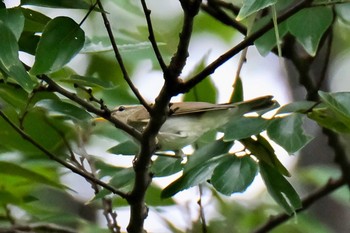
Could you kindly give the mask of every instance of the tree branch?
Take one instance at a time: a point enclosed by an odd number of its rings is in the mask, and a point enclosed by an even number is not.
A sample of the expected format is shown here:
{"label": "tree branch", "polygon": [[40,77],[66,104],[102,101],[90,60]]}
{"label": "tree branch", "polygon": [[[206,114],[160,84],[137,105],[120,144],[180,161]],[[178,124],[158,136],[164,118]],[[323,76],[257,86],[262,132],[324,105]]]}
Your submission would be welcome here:
{"label": "tree branch", "polygon": [[241,33],[241,34],[245,35],[247,34],[247,30],[245,26],[229,16],[226,12],[219,8],[216,4],[208,2],[208,4],[201,4],[201,9],[208,14],[214,18],[218,21],[235,29]]}
{"label": "tree branch", "polygon": [[148,9],[147,5],[145,0],[141,0],[142,5],[146,20],[149,33],[149,37],[148,38],[151,43],[157,59],[160,66],[164,74],[167,70],[167,67],[163,59],[157,44],[154,33],[152,22],[150,17],[151,13],[151,10]]}
{"label": "tree branch", "polygon": [[[274,27],[272,20],[260,29],[248,36],[241,42],[237,45],[222,55],[210,64],[199,73],[197,74],[189,80],[185,82],[178,86],[179,89],[177,91],[180,93],[186,93],[192,88],[204,79],[211,74],[215,72],[215,70],[234,56],[240,52],[245,48],[253,44],[255,40],[261,37],[267,32]],[[308,6],[312,3],[312,0],[302,0],[291,8],[278,17],[277,22],[281,23],[299,11]]]}
{"label": "tree branch", "polygon": [[118,62],[122,72],[124,78],[133,92],[140,102],[148,111],[150,110],[150,106],[149,105],[144,99],[140,93],[131,80],[129,76],[120,53],[114,37],[113,32],[111,28],[110,23],[105,12],[102,4],[100,0],[97,0],[98,5],[101,10],[101,13],[104,23],[106,29],[116,58]]}
{"label": "tree branch", "polygon": [[128,232],[139,233],[144,232],[143,225],[148,213],[148,209],[145,203],[145,194],[152,180],[152,175],[149,170],[152,156],[156,149],[157,143],[156,137],[162,125],[165,121],[168,115],[169,109],[168,105],[172,96],[179,94],[174,91],[180,82],[178,78],[186,62],[188,55],[188,47],[192,33],[193,23],[193,19],[198,13],[201,1],[199,0],[190,1],[184,0],[180,0],[184,13],[184,21],[182,30],[180,34],[180,38],[176,52],[172,58],[170,64],[164,73],[165,83],[156,100],[150,112],[150,121],[146,128],[143,132],[141,142],[141,148],[139,153],[134,162],[135,178],[133,189],[128,200],[130,207],[130,220],[127,228]]}
{"label": "tree branch", "polygon": [[66,90],[60,86],[46,75],[42,75],[38,77],[38,78],[44,81],[49,85],[48,90],[50,90],[61,94],[71,100],[77,103],[86,109],[86,110],[95,114],[102,117],[108,121],[112,123],[118,128],[124,131],[133,137],[138,140],[141,140],[141,133],[137,131],[137,130],[130,126],[125,124],[117,119],[111,116],[111,112],[106,106],[102,105],[100,110],[88,102],[82,99],[75,94]]}
{"label": "tree branch", "polygon": [[188,51],[190,40],[192,35],[194,18],[198,13],[200,8],[201,0],[196,0],[190,1],[184,0],[180,0],[180,2],[184,12],[184,20],[181,32],[180,31],[178,47],[176,52],[172,58],[168,68],[168,72],[165,75],[165,81],[169,83],[168,88],[172,95],[176,95],[179,93],[173,92],[173,90],[179,82],[178,78],[180,75],[186,63],[187,57],[189,56]]}
{"label": "tree branch", "polygon": [[19,134],[23,139],[27,141],[33,145],[45,154],[46,156],[62,165],[73,172],[83,177],[88,180],[101,186],[115,194],[118,195],[123,198],[127,198],[129,196],[123,192],[109,185],[79,169],[56,156],[36,141],[29,135],[21,129],[14,123],[8,118],[4,112],[0,110],[0,116]]}
{"label": "tree branch", "polygon": [[[346,184],[346,180],[342,177],[336,180],[329,180],[327,184],[302,200],[302,208],[295,211],[298,213],[308,209],[309,207],[320,199],[328,195],[342,186]],[[266,223],[262,226],[253,232],[256,233],[264,233],[269,232],[274,228],[285,222],[289,219],[294,217],[284,213],[273,217]]]}

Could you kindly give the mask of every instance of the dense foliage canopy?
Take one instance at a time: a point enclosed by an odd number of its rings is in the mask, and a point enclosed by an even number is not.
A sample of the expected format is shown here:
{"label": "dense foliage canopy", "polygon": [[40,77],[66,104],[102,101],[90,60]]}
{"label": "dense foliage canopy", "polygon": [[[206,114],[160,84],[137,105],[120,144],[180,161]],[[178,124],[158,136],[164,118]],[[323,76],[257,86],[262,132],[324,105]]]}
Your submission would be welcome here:
{"label": "dense foliage canopy", "polygon": [[[350,178],[350,164],[347,152],[347,136],[350,131],[350,92],[346,92],[347,76],[336,79],[336,71],[341,69],[339,57],[349,59],[344,52],[349,44],[349,5],[346,1],[328,0],[206,0],[153,1],[105,0],[21,0],[17,5],[12,1],[1,1],[0,9],[0,232],[141,232],[145,230],[167,232],[267,232],[276,227],[275,232],[339,232],[350,227],[348,221],[342,226],[325,223],[310,211],[306,214],[301,213],[322,198],[338,191],[331,199],[342,206],[348,206]],[[260,83],[266,83],[271,88],[265,91],[260,84],[247,85],[249,78],[244,69],[254,69],[254,56],[272,63],[264,70],[283,69],[276,79],[289,91],[289,103],[278,105],[252,115],[233,118],[222,128],[207,133],[181,155],[176,151],[158,151],[157,134],[169,115],[169,104],[171,100],[217,102],[223,92],[229,93],[226,102],[243,101],[245,96],[273,95],[282,86],[268,77],[260,77]],[[112,109],[119,104],[142,104],[149,111],[150,121],[141,133],[112,115]],[[310,166],[291,166],[281,161],[280,150],[300,160],[311,158]],[[254,194],[239,201],[234,197],[256,186]],[[262,179],[268,195],[253,181]],[[319,159],[327,157],[327,164],[318,165]],[[190,194],[191,204],[180,199]],[[317,140],[323,137],[330,143],[326,150],[324,141]],[[97,122],[96,117],[103,118],[106,122]],[[337,210],[323,209],[326,214]],[[257,50],[259,54],[252,54],[249,50]],[[332,91],[332,85],[342,87]],[[276,96],[276,103],[282,101]]]}

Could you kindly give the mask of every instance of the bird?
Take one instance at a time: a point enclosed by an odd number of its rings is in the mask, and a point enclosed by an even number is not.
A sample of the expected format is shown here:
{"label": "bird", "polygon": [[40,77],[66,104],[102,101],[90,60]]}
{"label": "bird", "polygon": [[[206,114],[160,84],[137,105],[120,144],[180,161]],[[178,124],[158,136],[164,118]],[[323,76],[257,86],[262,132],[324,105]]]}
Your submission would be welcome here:
{"label": "bird", "polygon": [[[277,102],[273,100],[273,96],[268,95],[245,101],[233,103],[215,104],[204,102],[177,102],[169,104],[169,114],[165,122],[161,127],[157,136],[158,148],[161,151],[178,151],[188,145],[192,144],[207,132],[218,129],[234,119],[242,117],[244,114],[272,108]],[[150,115],[143,105],[122,105],[114,108],[111,112],[111,116],[128,125],[134,128],[142,133],[150,120]]]}

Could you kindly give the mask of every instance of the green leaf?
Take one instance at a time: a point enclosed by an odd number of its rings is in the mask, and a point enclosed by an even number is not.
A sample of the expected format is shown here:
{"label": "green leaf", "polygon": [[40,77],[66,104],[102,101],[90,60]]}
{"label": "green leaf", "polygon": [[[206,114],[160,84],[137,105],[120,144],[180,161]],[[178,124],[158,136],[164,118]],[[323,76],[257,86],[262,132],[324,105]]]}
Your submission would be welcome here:
{"label": "green leaf", "polygon": [[[184,96],[184,100],[182,100],[186,102],[193,101],[198,101],[214,103],[216,102],[217,92],[215,87],[214,84],[210,78],[211,77],[208,77],[202,81],[188,92]],[[196,66],[193,70],[189,76],[190,77],[200,71],[204,69],[206,65],[206,61],[207,57],[206,55],[205,57],[201,59],[200,63],[196,65]]]}
{"label": "green leaf", "polygon": [[184,100],[185,102],[190,101],[197,101],[206,102],[215,103],[216,99],[217,92],[215,87],[211,79],[210,78],[206,78],[184,95]]}
{"label": "green leaf", "polygon": [[149,186],[149,187],[147,190],[145,199],[147,204],[147,205],[157,207],[174,205],[176,204],[174,200],[170,198],[166,199],[161,198],[161,194],[162,190],[161,188],[153,184]]}
{"label": "green leaf", "polygon": [[51,186],[57,188],[63,188],[64,186],[51,180],[44,176],[40,174],[20,166],[13,163],[6,162],[2,161],[0,161],[0,173],[4,175],[7,175],[20,177],[28,180],[32,182],[35,182]]}
{"label": "green leaf", "polygon": [[36,35],[33,33],[23,32],[18,42],[19,48],[19,50],[27,53],[33,55],[35,55],[35,52],[40,39],[40,36]]}
{"label": "green leaf", "polygon": [[311,110],[313,111],[308,114],[309,118],[315,120],[319,125],[337,132],[344,133],[350,133],[350,110],[349,103],[350,93],[348,92],[328,93],[319,91],[319,94],[322,100],[323,104],[316,107]]}
{"label": "green leaf", "polygon": [[61,100],[55,99],[44,99],[38,102],[37,102],[35,106],[41,108],[45,108],[43,109],[48,110],[50,115],[58,116],[62,116],[79,121],[83,120],[87,120],[92,118],[92,116],[83,109],[72,104]]}
{"label": "green leaf", "polygon": [[255,140],[252,138],[246,138],[239,141],[246,147],[244,148],[248,149],[251,153],[251,154],[255,156],[259,161],[263,161],[269,165],[274,168],[282,174],[286,176],[290,176],[290,174],[288,171],[279,160],[277,157],[273,148],[270,144],[269,141],[260,135],[256,135],[257,139]]}
{"label": "green leaf", "polygon": [[123,188],[133,183],[135,176],[134,169],[131,167],[127,168],[121,168],[117,171],[114,174],[114,175],[108,183],[109,184],[116,188]]}
{"label": "green leaf", "polygon": [[267,130],[268,135],[271,139],[284,148],[287,152],[291,154],[297,152],[313,139],[312,137],[306,134],[302,126],[305,116],[300,114],[295,113],[282,118],[276,118],[272,121]]}
{"label": "green leaf", "polygon": [[29,32],[35,33],[38,32],[42,32],[44,29],[46,25],[51,19],[51,18],[37,11],[31,10],[33,9],[24,8],[20,8],[25,19],[24,24],[24,31]]}
{"label": "green leaf", "polygon": [[182,158],[176,158],[169,156],[158,156],[158,157],[152,164],[151,170],[155,177],[157,177],[168,176],[176,173],[182,170],[183,167],[182,162]]}
{"label": "green leaf", "polygon": [[0,99],[2,104],[6,103],[7,104],[17,109],[22,109],[26,106],[28,97],[28,93],[21,88],[21,87],[13,85],[9,85],[5,83],[0,83]]}
{"label": "green leaf", "polygon": [[333,19],[333,13],[331,8],[327,7],[313,7],[311,8],[307,8],[300,11],[287,20],[287,22],[289,31],[295,36],[297,40],[311,56],[315,56],[317,51],[318,47],[323,35],[332,23]]}
{"label": "green leaf", "polygon": [[260,10],[277,3],[277,0],[245,0],[244,2],[243,0],[243,5],[239,12],[239,13],[236,19],[239,21],[242,20],[247,17],[254,13],[258,12]]}
{"label": "green leaf", "polygon": [[225,154],[229,151],[233,144],[233,142],[225,142],[222,140],[217,140],[215,141],[210,143],[197,149],[192,155],[188,157],[188,161],[185,166],[184,170],[186,171],[191,169],[202,164],[211,159],[214,157],[219,156],[223,154]]}
{"label": "green leaf", "polygon": [[118,155],[136,155],[139,151],[139,145],[137,145],[134,141],[128,140],[127,141],[119,143],[119,144],[108,149],[107,151],[110,153]]}
{"label": "green leaf", "polygon": [[253,135],[257,135],[258,134],[265,130],[268,126],[270,122],[271,121],[260,117],[241,117],[243,118],[236,119],[230,122],[225,126],[224,137],[224,141],[230,141],[237,140],[249,137]]}
{"label": "green leaf", "polygon": [[292,215],[298,209],[302,207],[302,204],[299,196],[289,182],[278,172],[273,168],[264,162],[259,162],[260,173],[263,179],[269,193],[276,202],[284,209],[287,214]]}
{"label": "green leaf", "polygon": [[69,83],[79,84],[79,85],[87,87],[92,87],[107,88],[111,88],[115,85],[112,84],[112,82],[105,81],[94,77],[89,77],[77,75],[72,75],[67,79],[59,79],[60,82]]}
{"label": "green leaf", "polygon": [[242,79],[239,77],[237,77],[233,86],[233,90],[232,94],[230,98],[230,103],[240,102],[243,101],[244,97],[243,88]]}
{"label": "green leaf", "polygon": [[349,100],[350,96],[350,92],[327,93],[325,92],[319,91],[319,95],[324,103],[342,120],[348,125],[350,125],[350,102]]}
{"label": "green leaf", "polygon": [[[254,43],[257,48],[259,52],[262,56],[266,56],[277,44],[275,30],[276,29],[272,28],[266,33],[262,36],[257,39]],[[253,32],[258,30],[259,29],[271,20],[271,16],[267,16],[263,18],[258,20],[253,26]],[[278,25],[278,30],[280,39],[284,37],[287,33],[288,31],[286,22],[282,22],[282,23]]]}
{"label": "green leaf", "polygon": [[53,72],[61,68],[71,60],[82,48],[84,44],[85,37],[85,33],[75,21],[68,17],[58,17],[51,20],[46,26],[43,32],[42,37],[39,42],[38,45],[34,64],[30,72],[34,75],[49,73]]}
{"label": "green leaf", "polygon": [[330,109],[326,107],[317,107],[312,110],[308,115],[309,118],[315,121],[321,126],[340,133],[350,133],[350,125],[346,123],[341,119],[339,119],[339,116]]}
{"label": "green leaf", "polygon": [[68,1],[66,0],[21,0],[21,5],[30,5],[46,7],[59,8],[63,8],[82,9],[88,9],[92,6],[86,2],[87,1],[81,0]]}
{"label": "green leaf", "polygon": [[317,103],[312,101],[297,101],[283,106],[279,109],[278,110],[276,114],[295,113],[306,113],[311,110],[312,110],[312,108],[316,106]]}
{"label": "green leaf", "polygon": [[221,159],[219,164],[214,170],[211,180],[212,185],[220,192],[226,195],[230,195],[236,192],[243,192],[247,189],[254,179],[256,175],[257,171],[257,166],[255,161],[248,156],[238,158],[240,157],[229,155],[222,159]]}
{"label": "green leaf", "polygon": [[0,52],[1,50],[0,57],[0,70],[10,77],[14,79],[24,89],[28,92],[30,92],[35,84],[28,74],[25,70],[19,58],[18,50],[19,50],[16,37],[10,29],[0,20]]}
{"label": "green leaf", "polygon": [[188,170],[185,170],[182,176],[173,182],[164,189],[161,195],[162,198],[168,198],[174,195],[180,191],[184,190],[197,185],[204,182],[210,178],[214,169],[217,165],[220,160],[221,157],[215,157],[199,165],[194,167]]}
{"label": "green leaf", "polygon": [[22,202],[21,198],[18,197],[12,193],[5,190],[0,190],[0,205],[3,206],[7,205],[8,204],[20,204]]}
{"label": "green leaf", "polygon": [[16,38],[16,42],[18,40],[23,30],[24,26],[24,17],[22,13],[20,8],[14,8],[10,9],[1,9],[0,12],[0,21],[1,21],[12,31]]}
{"label": "green leaf", "polygon": [[[111,44],[109,37],[103,37],[99,36],[97,37],[89,38],[87,37],[85,41],[84,47],[81,51],[81,53],[88,53],[86,54],[92,53],[94,54],[99,53],[113,51],[113,47]],[[152,44],[148,41],[125,41],[125,39],[118,37],[117,36],[116,41],[118,41],[118,45],[119,51],[124,53],[127,52],[132,52],[152,49]],[[167,44],[161,42],[157,42],[158,47],[159,46],[163,46]]]}

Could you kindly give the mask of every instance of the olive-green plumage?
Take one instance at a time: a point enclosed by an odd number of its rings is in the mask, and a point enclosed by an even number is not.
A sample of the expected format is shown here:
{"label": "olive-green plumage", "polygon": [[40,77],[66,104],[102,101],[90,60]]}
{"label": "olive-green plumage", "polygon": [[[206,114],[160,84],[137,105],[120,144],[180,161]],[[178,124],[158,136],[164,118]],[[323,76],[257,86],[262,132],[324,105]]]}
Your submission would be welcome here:
{"label": "olive-green plumage", "polygon": [[[172,103],[170,106],[170,114],[165,122],[162,126],[157,137],[158,143],[161,150],[179,150],[185,146],[193,143],[206,132],[216,129],[224,125],[236,117],[240,117],[247,113],[269,108],[275,104],[276,102],[272,100],[272,96],[265,96],[246,101],[229,104],[214,104],[203,102],[186,102]],[[141,105],[131,105],[129,106],[117,106],[112,112],[112,116],[142,132],[149,122],[150,116],[146,109]]]}

